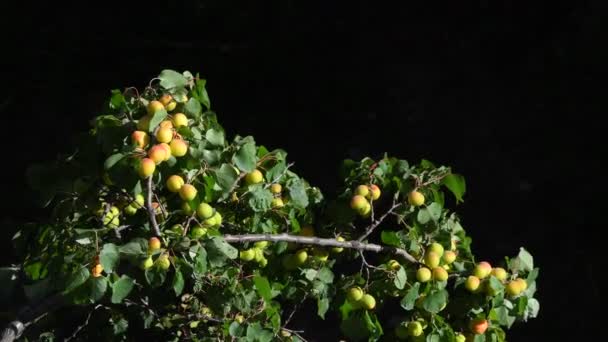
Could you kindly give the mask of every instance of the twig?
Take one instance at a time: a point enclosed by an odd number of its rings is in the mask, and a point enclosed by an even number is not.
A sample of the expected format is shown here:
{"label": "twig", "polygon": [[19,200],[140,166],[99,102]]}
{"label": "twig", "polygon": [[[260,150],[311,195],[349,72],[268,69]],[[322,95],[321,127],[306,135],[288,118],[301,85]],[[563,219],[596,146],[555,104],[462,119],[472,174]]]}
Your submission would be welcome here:
{"label": "twig", "polygon": [[[300,302],[295,304],[294,307],[291,312],[287,319],[285,321],[282,328],[285,329],[285,328],[289,323],[293,317],[299,306],[303,304],[306,299],[308,298],[307,295],[305,295]],[[315,277],[316,279],[316,276]]]}
{"label": "twig", "polygon": [[394,210],[402,205],[402,203],[396,203],[396,201],[394,198],[392,207],[384,214],[377,220],[368,226],[364,234],[357,239],[358,241],[362,241],[366,238],[373,232],[375,228],[381,224],[388,215],[394,212]]}
{"label": "twig", "polygon": [[98,304],[91,310],[87,316],[87,317],[82,325],[78,326],[76,330],[74,331],[72,335],[68,336],[64,341],[66,342],[71,340],[75,338],[79,332],[87,326],[92,315],[97,309],[103,306],[104,305]]}
{"label": "twig", "polygon": [[291,242],[301,244],[315,245],[329,247],[339,247],[359,250],[360,251],[369,251],[379,253],[387,253],[402,256],[408,261],[415,264],[420,264],[417,260],[404,249],[394,247],[368,243],[364,243],[355,240],[351,241],[339,241],[335,239],[291,235],[284,233],[280,234],[256,234],[234,235],[227,234],[223,236],[225,241],[231,243],[240,243],[261,241],[282,242],[280,241]]}
{"label": "twig", "polygon": [[4,329],[0,335],[0,342],[12,342],[20,337],[28,326],[36,322],[49,312],[55,310],[64,305],[66,299],[60,294],[56,294],[45,299],[36,306],[27,306],[21,309],[17,315],[17,318],[8,324]]}
{"label": "twig", "polygon": [[264,188],[268,188],[273,185],[272,184],[276,183],[286,174],[290,167],[294,166],[294,162],[290,162],[286,167],[277,177],[267,184],[266,184]]}
{"label": "twig", "polygon": [[146,205],[149,217],[150,222],[152,226],[153,233],[158,237],[161,235],[160,230],[158,224],[156,220],[155,211],[153,207],[152,206],[152,176],[149,176],[147,180],[147,188]]}

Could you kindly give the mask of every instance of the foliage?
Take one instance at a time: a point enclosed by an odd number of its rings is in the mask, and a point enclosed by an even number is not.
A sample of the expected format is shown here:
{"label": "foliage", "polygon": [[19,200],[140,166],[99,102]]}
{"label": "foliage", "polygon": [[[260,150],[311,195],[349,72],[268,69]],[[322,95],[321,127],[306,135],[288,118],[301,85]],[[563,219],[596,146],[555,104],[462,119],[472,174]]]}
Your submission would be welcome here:
{"label": "foliage", "polygon": [[[538,272],[530,253],[523,247],[515,257],[495,262],[507,272],[501,274],[498,266],[484,271],[471,251],[471,242],[457,214],[446,204],[462,202],[466,187],[464,177],[425,159],[416,165],[387,155],[380,159],[344,160],[340,171],[345,183],[331,200],[290,169],[286,151],[259,146],[252,136],[236,136],[229,140],[211,107],[203,78],[166,69],[141,94],[136,88],[112,91],[105,113],[96,117],[75,152],[52,163],[32,165],[28,173],[29,184],[38,191],[40,204],[54,208],[48,222],[24,225],[14,238],[26,278],[23,286],[28,299],[34,303],[59,291],[76,307],[105,310],[104,340],[121,340],[144,331],[162,340],[300,341],[308,333],[292,331],[292,310],[311,304],[317,306],[310,310],[323,319],[337,318],[343,336],[352,341],[408,338],[412,340],[449,341],[466,338],[476,341],[504,341],[508,327],[537,316],[540,304],[534,297]],[[297,237],[316,237],[303,243],[280,238],[282,232]],[[246,239],[253,234],[272,234],[277,240]],[[477,275],[480,285],[472,290],[466,280]],[[144,158],[157,159],[150,172]],[[471,325],[481,319],[488,327]],[[170,132],[170,140],[159,132]],[[374,251],[371,244],[383,246]]]}

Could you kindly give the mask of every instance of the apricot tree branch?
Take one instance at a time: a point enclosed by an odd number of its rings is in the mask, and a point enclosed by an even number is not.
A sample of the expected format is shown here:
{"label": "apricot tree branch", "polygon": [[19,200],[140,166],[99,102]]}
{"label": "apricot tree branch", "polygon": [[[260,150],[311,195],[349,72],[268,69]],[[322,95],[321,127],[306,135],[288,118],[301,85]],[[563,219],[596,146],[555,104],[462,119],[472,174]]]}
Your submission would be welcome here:
{"label": "apricot tree branch", "polygon": [[45,299],[35,306],[27,306],[21,309],[14,320],[8,324],[0,334],[0,342],[12,342],[20,337],[27,327],[37,322],[40,317],[47,314],[51,311],[55,310],[64,305],[66,301],[64,296],[60,294],[56,294]]}
{"label": "apricot tree branch", "polygon": [[148,212],[150,223],[152,227],[150,228],[152,229],[155,236],[160,237],[161,234],[160,231],[158,224],[156,220],[155,210],[152,206],[152,197],[153,193],[152,188],[152,176],[149,176],[147,180],[147,186],[146,207]]}
{"label": "apricot tree branch", "polygon": [[233,243],[238,243],[262,241],[279,242],[283,241],[292,243],[313,245],[328,247],[339,247],[379,253],[387,253],[401,256],[411,263],[418,264],[418,261],[404,249],[388,246],[369,243],[363,243],[357,240],[347,241],[339,241],[335,239],[291,235],[284,233],[280,234],[255,234],[233,235],[228,234],[223,236],[226,242]]}
{"label": "apricot tree branch", "polygon": [[362,241],[370,235],[374,230],[377,227],[382,223],[387,216],[394,212],[394,210],[402,205],[402,203],[396,203],[396,199],[394,199],[391,208],[379,218],[371,223],[367,228],[364,234],[360,236],[357,240]]}

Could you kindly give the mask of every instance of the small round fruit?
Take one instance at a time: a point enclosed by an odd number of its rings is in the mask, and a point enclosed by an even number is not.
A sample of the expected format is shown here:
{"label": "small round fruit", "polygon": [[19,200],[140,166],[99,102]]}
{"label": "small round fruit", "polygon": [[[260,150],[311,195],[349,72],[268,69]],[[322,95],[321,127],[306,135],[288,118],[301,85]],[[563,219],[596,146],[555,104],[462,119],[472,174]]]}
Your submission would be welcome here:
{"label": "small round fruit", "polygon": [[262,172],[257,169],[256,169],[246,175],[245,177],[245,181],[247,185],[250,185],[257,184],[263,181],[263,176]]}
{"label": "small round fruit", "polygon": [[434,252],[439,256],[441,257],[443,255],[444,251],[444,247],[440,244],[436,242],[433,242],[427,249],[427,253],[430,252]]}
{"label": "small round fruit", "polygon": [[166,152],[165,148],[159,145],[153,145],[148,151],[148,157],[155,162],[156,165],[160,164],[163,160],[164,162],[166,157]]}
{"label": "small round fruit", "polygon": [[119,211],[118,207],[114,206],[111,206],[109,213],[113,216],[112,217],[119,215],[120,211]]}
{"label": "small round fruit", "polygon": [[268,247],[269,243],[268,241],[258,241],[254,243],[254,246],[255,248],[264,249]]}
{"label": "small round fruit", "polygon": [[184,231],[184,227],[180,224],[175,224],[169,229],[173,232],[177,234],[182,235]]}
{"label": "small round fruit", "polygon": [[239,255],[241,260],[246,261],[250,261],[254,259],[255,255],[255,250],[251,248],[246,250],[240,251]]}
{"label": "small round fruit", "polygon": [[151,237],[148,242],[148,250],[149,252],[153,252],[160,249],[161,247],[161,241],[156,237]]}
{"label": "small round fruit", "polygon": [[516,281],[520,284],[522,291],[522,292],[526,290],[528,286],[527,281],[522,278],[518,278],[514,280]]}
{"label": "small round fruit", "polygon": [[268,262],[268,261],[265,257],[263,258],[258,261],[258,265],[263,268],[267,266]]}
{"label": "small round fruit", "polygon": [[473,275],[474,275],[480,279],[483,279],[487,277],[490,273],[492,269],[491,265],[487,262],[483,261],[478,263],[475,267],[473,271]]}
{"label": "small round fruit", "polygon": [[238,313],[235,317],[235,321],[240,324],[242,324],[243,323],[245,319],[243,315],[239,314]]}
{"label": "small round fruit", "polygon": [[368,202],[363,196],[359,195],[356,195],[351,198],[350,205],[350,207],[354,210],[358,212],[364,210],[369,203]]}
{"label": "small round fruit", "polygon": [[423,328],[421,323],[417,321],[413,321],[408,323],[407,328],[409,336],[420,336],[423,332]]}
{"label": "small round fruit", "polygon": [[178,128],[184,126],[188,126],[188,120],[186,116],[182,113],[177,113],[173,115],[172,121],[175,128]]}
{"label": "small round fruit", "polygon": [[450,250],[444,252],[443,257],[442,257],[444,262],[449,265],[455,261],[457,256],[456,253]]}
{"label": "small round fruit", "polygon": [[[340,253],[345,249],[342,247],[334,247],[330,250],[334,253]],[[340,242],[344,242],[345,240],[342,236],[338,236],[337,238],[336,236],[336,240]]]}
{"label": "small round fruit", "polygon": [[154,172],[156,167],[156,164],[152,159],[148,158],[143,158],[140,163],[138,170],[138,173],[141,178],[147,178],[151,176]]}
{"label": "small round fruit", "polygon": [[479,288],[480,284],[480,280],[478,277],[471,275],[472,276],[468,276],[465,282],[465,288],[471,292],[476,292]]}
{"label": "small round fruit", "polygon": [[522,291],[521,284],[518,282],[514,280],[515,281],[510,281],[505,287],[505,292],[511,297],[515,297],[519,295]]}
{"label": "small round fruit", "polygon": [[415,190],[408,194],[408,203],[413,206],[420,206],[424,204],[425,198],[423,194]]}
{"label": "small round fruit", "polygon": [[111,221],[108,225],[109,228],[115,228],[119,227],[120,223],[119,217],[118,216],[114,216]]}
{"label": "small round fruit", "polygon": [[508,275],[505,269],[500,267],[494,267],[496,268],[492,268],[491,274],[499,280],[502,281],[506,280]]}
{"label": "small round fruit", "polygon": [[131,216],[135,215],[137,212],[137,208],[136,208],[131,205],[127,205],[123,210],[126,215]]}
{"label": "small round fruit", "polygon": [[294,259],[296,263],[297,266],[301,265],[305,263],[308,257],[308,254],[306,250],[305,249],[301,249],[294,254]]}
{"label": "small round fruit", "polygon": [[155,113],[156,111],[164,109],[164,105],[159,101],[154,100],[149,102],[147,109],[148,114],[151,115]]}
{"label": "small round fruit", "polygon": [[178,193],[181,188],[185,183],[183,178],[181,176],[177,175],[172,175],[167,179],[166,184],[166,186],[169,191],[174,193]]}
{"label": "small round fruit", "polygon": [[482,318],[479,318],[472,320],[470,324],[470,328],[473,333],[479,335],[484,334],[488,327],[488,321]]}
{"label": "small round fruit", "polygon": [[143,208],[145,201],[144,197],[141,193],[137,193],[139,194],[136,194],[134,200],[130,205],[137,209]]}
{"label": "small round fruit", "polygon": [[209,219],[207,220],[213,219],[214,222],[213,222],[212,226],[218,227],[222,225],[222,221],[223,219],[220,213],[216,211],[214,215]]}
{"label": "small round fruit", "polygon": [[424,282],[428,282],[431,278],[432,275],[431,270],[425,267],[422,267],[417,270],[416,277],[418,281],[424,283]]}
{"label": "small round fruit", "polygon": [[281,184],[275,183],[271,185],[270,189],[273,194],[280,194],[282,190],[282,188]]}
{"label": "small round fruit", "polygon": [[152,118],[148,115],[145,115],[140,118],[137,123],[137,129],[141,131],[147,131],[149,130],[149,126],[151,119]]}
{"label": "small round fruit", "polygon": [[196,210],[197,214],[197,215],[201,220],[205,220],[213,216],[214,214],[214,208],[210,205],[206,203],[202,202],[204,203],[200,203]]}
{"label": "small round fruit", "polygon": [[401,266],[397,260],[392,259],[390,260],[389,260],[387,264],[388,268],[394,271],[399,270],[399,269]]}
{"label": "small round fruit", "polygon": [[323,248],[314,248],[313,250],[313,254],[315,257],[316,258],[321,261],[327,261],[329,256],[329,251]]}
{"label": "small round fruit", "polygon": [[364,309],[369,310],[370,310],[374,309],[376,305],[376,301],[374,297],[372,295],[368,294],[364,294],[360,300],[361,305]]}
{"label": "small round fruit", "polygon": [[165,106],[173,100],[172,96],[169,94],[165,94],[160,97],[159,101]]}
{"label": "small round fruit", "polygon": [[348,289],[346,295],[348,300],[352,302],[356,302],[360,300],[363,297],[364,293],[362,289],[360,287],[356,286]]}
{"label": "small round fruit", "polygon": [[197,190],[193,185],[189,184],[185,184],[179,189],[179,194],[182,199],[186,201],[190,201],[194,199],[195,198],[197,194]]}
{"label": "small round fruit", "polygon": [[258,248],[253,248],[254,252],[255,252],[255,256],[254,257],[255,261],[259,263],[261,260],[265,258],[263,249]]}
{"label": "small round fruit", "polygon": [[176,157],[181,157],[186,155],[188,151],[188,144],[182,139],[174,139],[170,142],[170,146],[171,154]]}
{"label": "small round fruit", "polygon": [[141,262],[140,267],[140,268],[145,270],[150,268],[152,267],[154,263],[152,257],[150,256],[146,258],[146,259]]}
{"label": "small round fruit", "polygon": [[96,277],[100,277],[103,270],[103,266],[100,264],[95,264],[92,269],[91,272],[93,277],[98,278]]}
{"label": "small round fruit", "polygon": [[271,204],[272,208],[280,208],[284,207],[283,199],[276,197],[272,199]]}
{"label": "small round fruit", "polygon": [[172,128],[162,127],[160,128],[159,128],[156,134],[156,140],[161,143],[168,143],[172,140],[173,136],[173,132]]}
{"label": "small round fruit", "polygon": [[369,193],[369,187],[366,185],[362,185],[364,184],[357,186],[355,189],[354,194],[357,195],[365,197],[367,197]]}
{"label": "small round fruit", "polygon": [[425,263],[428,267],[433,268],[437,267],[440,263],[440,256],[436,253],[431,251],[431,252],[426,253],[425,258]]}
{"label": "small round fruit", "polygon": [[173,124],[171,120],[163,120],[159,125],[160,128],[167,128],[171,129],[173,128]]}
{"label": "small round fruit", "polygon": [[461,333],[457,333],[459,334],[456,334],[455,338],[455,342],[466,342],[466,336]]}
{"label": "small round fruit", "polygon": [[368,202],[366,202],[365,207],[361,210],[357,212],[363,217],[369,217],[371,214],[371,204]]}
{"label": "small round fruit", "polygon": [[143,149],[144,148],[148,145],[150,140],[148,135],[146,132],[137,130],[139,131],[134,131],[131,135],[131,139],[133,144],[138,147]]}
{"label": "small round fruit", "polygon": [[207,229],[199,225],[196,226],[191,229],[191,237],[196,240],[201,238],[206,235],[207,231]]}
{"label": "small round fruit", "polygon": [[434,280],[439,281],[446,281],[448,278],[448,274],[446,270],[442,267],[435,267],[432,272],[433,278]]}
{"label": "small round fruit", "polygon": [[157,260],[157,264],[160,269],[163,270],[167,270],[170,268],[171,264],[169,258],[170,257],[166,254],[161,254],[158,258]]}
{"label": "small round fruit", "polygon": [[188,202],[183,202],[181,206],[181,209],[185,215],[189,216],[193,214],[194,212],[194,211],[190,206]]}
{"label": "small round fruit", "polygon": [[176,101],[172,101],[168,103],[165,107],[166,111],[168,112],[172,111],[176,108],[177,104]]}
{"label": "small round fruit", "polygon": [[370,196],[373,201],[374,199],[374,201],[379,199],[381,195],[381,191],[379,187],[377,185],[373,184],[369,187],[370,192],[369,196]]}

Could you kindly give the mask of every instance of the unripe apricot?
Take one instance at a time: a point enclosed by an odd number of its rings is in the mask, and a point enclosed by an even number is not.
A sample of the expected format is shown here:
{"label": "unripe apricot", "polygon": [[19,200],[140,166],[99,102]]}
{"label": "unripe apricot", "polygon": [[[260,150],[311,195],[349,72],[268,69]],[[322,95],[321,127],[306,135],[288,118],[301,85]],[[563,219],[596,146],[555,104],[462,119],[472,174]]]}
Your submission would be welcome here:
{"label": "unripe apricot", "polygon": [[270,189],[272,193],[276,194],[280,194],[282,190],[282,188],[281,184],[275,183],[271,185]]}
{"label": "unripe apricot", "polygon": [[158,142],[163,143],[168,143],[172,140],[173,136],[173,128],[162,127],[160,128],[159,128],[156,134],[156,138]]}
{"label": "unripe apricot", "polygon": [[135,215],[137,211],[137,208],[136,208],[131,205],[127,205],[123,210],[126,215],[131,216]]}
{"label": "unripe apricot", "polygon": [[443,255],[444,251],[444,249],[442,245],[438,243],[434,242],[427,248],[427,253],[429,252],[433,252],[437,254],[437,255],[441,257]]}
{"label": "unripe apricot", "polygon": [[165,106],[170,103],[173,99],[171,95],[169,94],[165,94],[160,97],[159,102],[160,102]]}
{"label": "unripe apricot", "polygon": [[423,194],[419,192],[414,190],[408,194],[408,203],[413,206],[420,206],[424,204],[425,198]]}
{"label": "unripe apricot", "polygon": [[244,261],[249,261],[253,260],[255,256],[255,252],[254,249],[250,249],[252,248],[243,251],[240,251],[240,259]]}
{"label": "unripe apricot", "polygon": [[93,277],[98,278],[96,277],[100,277],[103,270],[103,266],[99,263],[94,265],[91,271]]}
{"label": "unripe apricot", "polygon": [[185,184],[184,180],[181,176],[177,175],[172,175],[167,179],[166,184],[167,189],[171,192],[175,193],[179,192],[180,188]]}
{"label": "unripe apricot", "polygon": [[455,338],[455,342],[466,342],[466,336],[461,333],[457,333],[459,334],[456,334]]}
{"label": "unripe apricot", "polygon": [[160,164],[163,160],[165,162],[166,152],[165,148],[159,145],[154,145],[149,149],[148,153],[148,157],[152,160],[153,160],[156,165]]}
{"label": "unripe apricot", "polygon": [[149,126],[151,119],[152,118],[148,115],[145,115],[140,118],[137,123],[137,129],[141,131],[149,131]]}
{"label": "unripe apricot", "polygon": [[149,239],[148,246],[148,250],[149,252],[153,252],[160,249],[161,247],[161,241],[156,237],[152,237]]}
{"label": "unripe apricot", "polygon": [[498,280],[503,281],[508,277],[507,273],[505,269],[500,267],[496,267],[492,269],[491,274],[492,275],[498,279]]}
{"label": "unripe apricot", "polygon": [[194,199],[195,198],[197,194],[197,190],[193,185],[189,184],[185,184],[179,189],[179,194],[182,199],[186,201],[190,201]]}
{"label": "unripe apricot", "polygon": [[409,322],[407,326],[408,334],[411,336],[420,336],[423,332],[422,324],[421,323],[417,321],[412,321],[414,322]]}
{"label": "unripe apricot", "polygon": [[468,277],[465,282],[465,288],[471,292],[474,292],[478,290],[480,285],[480,279],[477,277],[472,275]]}
{"label": "unripe apricot", "polygon": [[143,131],[134,131],[131,135],[131,139],[133,144],[138,147],[143,149],[144,148],[149,144],[149,137],[147,133]]}
{"label": "unripe apricot", "polygon": [[351,198],[350,205],[350,207],[354,210],[358,212],[360,212],[365,209],[367,204],[369,204],[365,197],[360,195],[356,195]]}
{"label": "unripe apricot", "polygon": [[294,254],[294,259],[296,263],[296,265],[301,265],[305,263],[308,257],[308,254],[306,250],[302,249],[301,249]]}
{"label": "unripe apricot", "polygon": [[356,302],[360,300],[363,297],[364,293],[362,289],[360,287],[356,286],[354,287],[352,287],[347,290],[347,299],[352,302]]}
{"label": "unripe apricot", "polygon": [[313,254],[315,257],[316,258],[321,261],[327,261],[329,256],[329,251],[323,248],[314,248],[313,250]]}
{"label": "unripe apricot", "polygon": [[254,246],[255,248],[264,249],[268,247],[269,243],[268,241],[258,241],[254,243]]}
{"label": "unripe apricot", "polygon": [[492,269],[491,265],[487,262],[483,261],[478,263],[475,267],[473,271],[473,275],[474,275],[480,279],[483,279],[487,277],[491,273]]}
{"label": "unripe apricot", "polygon": [[442,267],[435,267],[432,272],[433,274],[433,279],[437,281],[446,281],[448,278],[448,274],[446,270]]}
{"label": "unripe apricot", "polygon": [[166,254],[162,254],[158,257],[157,262],[157,264],[160,269],[163,270],[167,270],[169,269],[171,264],[170,263],[169,256]]}
{"label": "unripe apricot", "polygon": [[377,185],[373,184],[370,186],[369,187],[370,193],[369,195],[372,200],[377,200],[380,198],[381,194],[380,188]]}
{"label": "unripe apricot", "polygon": [[199,225],[197,225],[192,229],[190,233],[192,238],[196,240],[201,238],[202,237],[207,234],[207,228],[205,228]]}
{"label": "unripe apricot", "polygon": [[387,264],[388,268],[395,271],[398,270],[401,266],[397,260],[392,259],[390,260],[389,260]]}
{"label": "unripe apricot", "polygon": [[245,181],[247,185],[250,185],[259,183],[263,181],[263,176],[262,172],[257,169],[256,169],[246,175],[245,177]]}
{"label": "unripe apricot", "polygon": [[488,321],[484,319],[480,318],[476,319],[475,319],[470,322],[470,328],[473,333],[479,335],[484,334],[488,327]]}
{"label": "unripe apricot", "polygon": [[168,103],[165,107],[166,107],[166,111],[168,112],[173,111],[176,107],[177,105],[176,101],[172,101]]}
{"label": "unripe apricot", "polygon": [[354,192],[355,195],[363,196],[364,197],[368,196],[369,192],[369,187],[366,185],[361,185],[357,186]]}
{"label": "unripe apricot", "polygon": [[141,178],[147,178],[153,174],[155,170],[156,164],[152,159],[148,158],[143,158],[140,163],[138,171],[138,173]]}
{"label": "unripe apricot", "polygon": [[273,198],[271,202],[271,203],[272,208],[280,208],[284,207],[284,204],[282,199],[280,198]]}
{"label": "unripe apricot", "polygon": [[432,275],[430,269],[429,269],[425,267],[422,267],[417,270],[416,275],[417,280],[422,283],[427,282],[430,280]]}
{"label": "unripe apricot", "polygon": [[140,263],[140,268],[144,270],[148,269],[152,267],[154,263],[152,257],[150,256],[148,257]]}
{"label": "unripe apricot", "polygon": [[455,261],[457,256],[455,252],[448,250],[449,251],[445,251],[443,255],[443,261],[448,265],[454,262]]}
{"label": "unripe apricot", "polygon": [[425,263],[428,267],[433,268],[439,266],[440,260],[440,256],[435,252],[431,252],[433,251],[426,253],[425,258]]}
{"label": "unripe apricot", "polygon": [[164,120],[159,124],[159,128],[167,128],[171,129],[173,128],[173,124],[171,120]]}
{"label": "unripe apricot", "polygon": [[188,202],[183,202],[181,206],[181,210],[183,211],[185,215],[189,216],[193,214],[194,212],[194,211],[190,206]]}
{"label": "unripe apricot", "polygon": [[159,101],[155,100],[151,101],[150,101],[147,108],[147,111],[149,115],[153,115],[156,111],[164,109],[164,105]]}
{"label": "unripe apricot", "polygon": [[201,220],[205,220],[212,217],[214,215],[214,211],[213,207],[208,204],[203,202],[198,205],[196,212],[197,210],[197,215]]}
{"label": "unripe apricot", "polygon": [[177,113],[175,114],[174,114],[172,119],[174,127],[177,128],[188,125],[188,120],[186,116],[182,113]]}
{"label": "unripe apricot", "polygon": [[376,304],[376,300],[375,299],[372,295],[368,294],[364,294],[360,300],[359,302],[363,308],[367,310],[371,310],[375,308]]}
{"label": "unripe apricot", "polygon": [[180,157],[185,156],[188,150],[188,144],[182,139],[173,139],[170,144],[170,149],[172,154],[176,157]]}
{"label": "unripe apricot", "polygon": [[[332,250],[332,252],[337,253],[341,253],[344,249],[343,247],[333,247]],[[342,242],[346,240],[343,237],[339,236],[335,238],[337,239],[335,240]]]}
{"label": "unripe apricot", "polygon": [[134,200],[130,205],[135,208],[138,209],[143,207],[145,202],[144,196],[140,193],[138,193],[137,195],[136,193]]}

